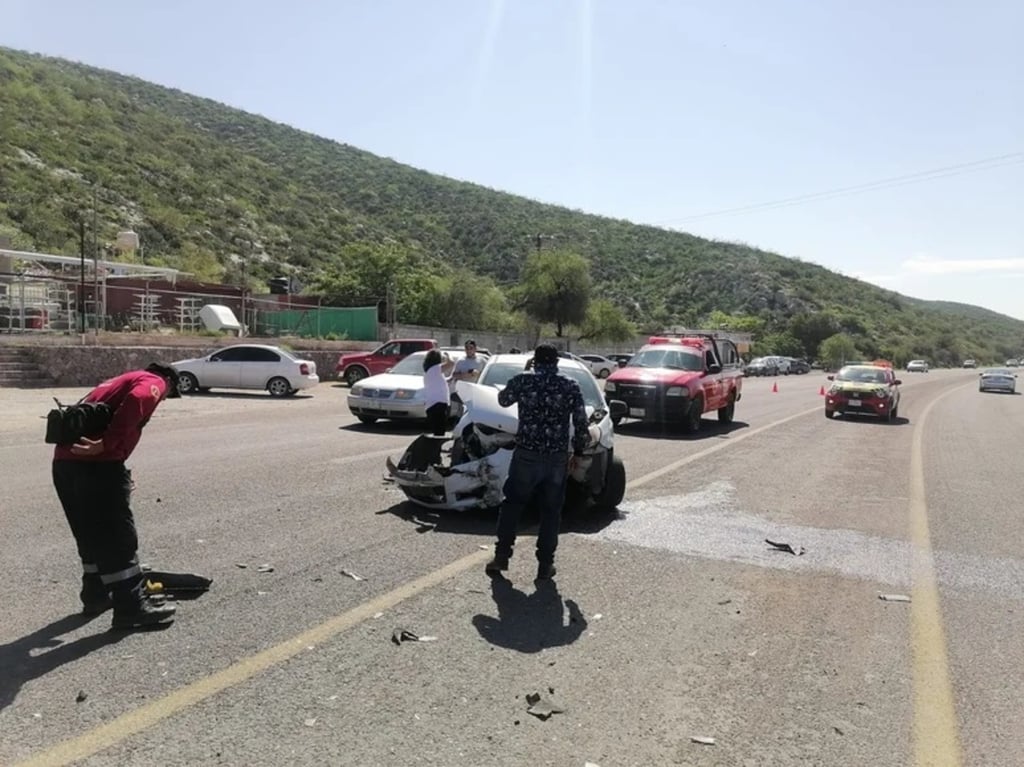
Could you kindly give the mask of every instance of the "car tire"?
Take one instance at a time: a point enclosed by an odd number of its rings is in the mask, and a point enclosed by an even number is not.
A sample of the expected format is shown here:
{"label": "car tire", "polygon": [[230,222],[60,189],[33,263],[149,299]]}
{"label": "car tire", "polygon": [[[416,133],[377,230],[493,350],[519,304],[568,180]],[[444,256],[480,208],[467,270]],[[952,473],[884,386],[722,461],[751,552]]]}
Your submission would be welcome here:
{"label": "car tire", "polygon": [[599,371],[598,378],[605,379],[609,377],[611,373],[611,370],[607,368],[603,368]]}
{"label": "car tire", "polygon": [[892,409],[890,415],[890,421],[895,422],[899,416],[898,405]]}
{"label": "car tire", "polygon": [[622,460],[616,456],[612,455],[606,473],[604,485],[601,492],[594,498],[595,505],[602,509],[609,511],[615,510],[624,498],[626,487],[626,473]]}
{"label": "car tire", "polygon": [[286,378],[278,376],[271,379],[267,382],[266,389],[272,397],[283,397],[288,396],[292,389],[291,385]]}
{"label": "car tire", "polygon": [[832,419],[835,415],[835,411],[826,409],[825,410],[824,412],[826,419]]}
{"label": "car tire", "polygon": [[194,374],[185,372],[186,373],[179,373],[178,378],[177,387],[180,394],[185,395],[194,394],[200,390],[198,380]]}
{"label": "car tire", "polygon": [[724,407],[718,409],[718,421],[723,424],[728,424],[732,423],[734,419],[735,403],[735,395],[730,393],[728,404]]}
{"label": "car tire", "polygon": [[367,377],[369,372],[361,366],[357,365],[354,365],[345,370],[343,377],[350,387],[354,386],[357,382]]}
{"label": "car tire", "polygon": [[700,430],[703,411],[703,398],[697,397],[691,401],[684,420],[684,430],[688,433],[694,433]]}
{"label": "car tire", "polygon": [[613,426],[617,426],[622,422],[623,418],[622,416],[611,416],[611,419]]}
{"label": "car tire", "polygon": [[371,425],[375,423],[379,419],[375,416],[371,416],[361,415],[357,417],[360,422],[364,424]]}

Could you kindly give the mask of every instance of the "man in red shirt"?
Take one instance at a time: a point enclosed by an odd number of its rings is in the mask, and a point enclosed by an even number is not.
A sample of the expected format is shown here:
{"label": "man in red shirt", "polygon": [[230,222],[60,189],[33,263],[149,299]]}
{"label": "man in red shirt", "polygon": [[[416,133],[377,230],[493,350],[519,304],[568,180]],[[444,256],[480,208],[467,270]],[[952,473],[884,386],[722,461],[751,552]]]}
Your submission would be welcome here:
{"label": "man in red shirt", "polygon": [[138,541],[130,501],[132,485],[131,472],[124,464],[139,442],[142,430],[161,401],[168,397],[179,397],[176,372],[170,367],[154,363],[143,370],[131,371],[101,383],[85,397],[85,402],[107,403],[113,411],[110,423],[101,434],[80,438],[75,444],[57,445],[54,452],[52,470],[54,485],[76,543],[83,568],[81,596],[84,614],[98,614],[113,606],[112,628],[134,628],[172,621],[175,610],[174,606],[151,601],[144,595],[144,580],[137,556]]}

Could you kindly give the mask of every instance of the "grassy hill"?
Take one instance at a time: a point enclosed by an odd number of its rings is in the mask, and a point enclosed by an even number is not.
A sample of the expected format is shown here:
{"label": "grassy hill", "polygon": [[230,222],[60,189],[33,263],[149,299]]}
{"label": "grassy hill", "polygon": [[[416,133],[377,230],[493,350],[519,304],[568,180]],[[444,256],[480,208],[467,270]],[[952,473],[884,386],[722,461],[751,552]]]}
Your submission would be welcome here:
{"label": "grassy hill", "polygon": [[[140,233],[148,262],[183,268],[205,279],[239,280],[241,256],[254,283],[291,270],[307,285],[342,284],[335,292],[353,299],[380,297],[389,278],[410,296],[429,278],[468,269],[502,289],[515,283],[537,232],[556,236],[558,245],[588,258],[597,292],[620,306],[642,329],[723,319],[753,327],[781,350],[793,343],[794,328],[809,317],[824,318],[829,328],[850,333],[866,355],[919,356],[943,363],[967,356],[998,360],[1024,350],[1024,323],[977,307],[914,300],[814,265],[741,245],[715,241],[553,206],[431,174],[204,99],[98,69],[0,48],[0,228],[21,248],[77,253],[76,216],[96,205],[102,243],[128,225]],[[422,302],[403,300],[400,320],[423,321],[430,310]]]}

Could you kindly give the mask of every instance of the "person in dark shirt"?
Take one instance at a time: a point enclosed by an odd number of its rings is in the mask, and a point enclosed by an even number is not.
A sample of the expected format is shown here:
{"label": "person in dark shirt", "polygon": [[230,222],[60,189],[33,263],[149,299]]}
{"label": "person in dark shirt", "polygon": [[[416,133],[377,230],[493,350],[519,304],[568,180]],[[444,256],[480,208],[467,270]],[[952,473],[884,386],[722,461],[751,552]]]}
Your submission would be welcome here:
{"label": "person in dark shirt", "polygon": [[112,419],[102,434],[81,438],[77,443],[55,446],[52,466],[53,484],[76,542],[83,569],[81,597],[84,614],[96,615],[113,606],[112,628],[133,628],[165,623],[173,619],[175,608],[171,605],[153,602],[144,595],[144,577],[137,558],[138,539],[130,503],[132,485],[131,472],[124,464],[140,441],[142,430],[161,401],[168,397],[179,397],[176,372],[170,367],[154,363],[143,370],[131,371],[101,383],[84,398],[86,402],[107,403],[113,410]]}
{"label": "person in dark shirt", "polygon": [[[504,408],[518,403],[518,430],[498,522],[495,555],[485,568],[489,574],[495,574],[508,569],[516,538],[519,520],[524,509],[535,502],[541,515],[537,542],[538,580],[548,580],[555,575],[554,562],[568,473],[589,443],[588,420],[580,387],[573,379],[558,374],[558,353],[554,346],[543,344],[536,347],[529,371],[514,376],[499,393],[498,401]],[[573,427],[570,456],[570,420]]]}

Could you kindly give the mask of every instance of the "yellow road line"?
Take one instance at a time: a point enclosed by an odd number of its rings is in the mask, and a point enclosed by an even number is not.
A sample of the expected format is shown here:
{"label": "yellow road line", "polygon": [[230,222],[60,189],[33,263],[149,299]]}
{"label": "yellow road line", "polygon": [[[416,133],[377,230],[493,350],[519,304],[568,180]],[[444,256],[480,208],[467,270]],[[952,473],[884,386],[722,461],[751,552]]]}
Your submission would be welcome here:
{"label": "yellow road line", "polygon": [[929,402],[917,420],[912,442],[910,469],[910,527],[914,552],[911,614],[914,702],[913,737],[914,763],[920,767],[960,767],[962,759],[957,718],[929,528],[922,449],[924,428],[930,411],[944,397],[965,387],[958,387],[942,394]]}
{"label": "yellow road line", "polygon": [[[281,643],[237,662],[220,671],[196,681],[81,735],[58,744],[20,763],[20,767],[62,767],[100,752],[156,724],[229,688],[242,683],[304,651],[310,645],[317,645],[424,591],[485,562],[491,555],[490,551],[478,550],[327,621]],[[630,482],[627,487],[636,487],[743,440],[808,414],[821,411],[821,405],[813,409],[783,418],[739,435],[681,459]]]}

